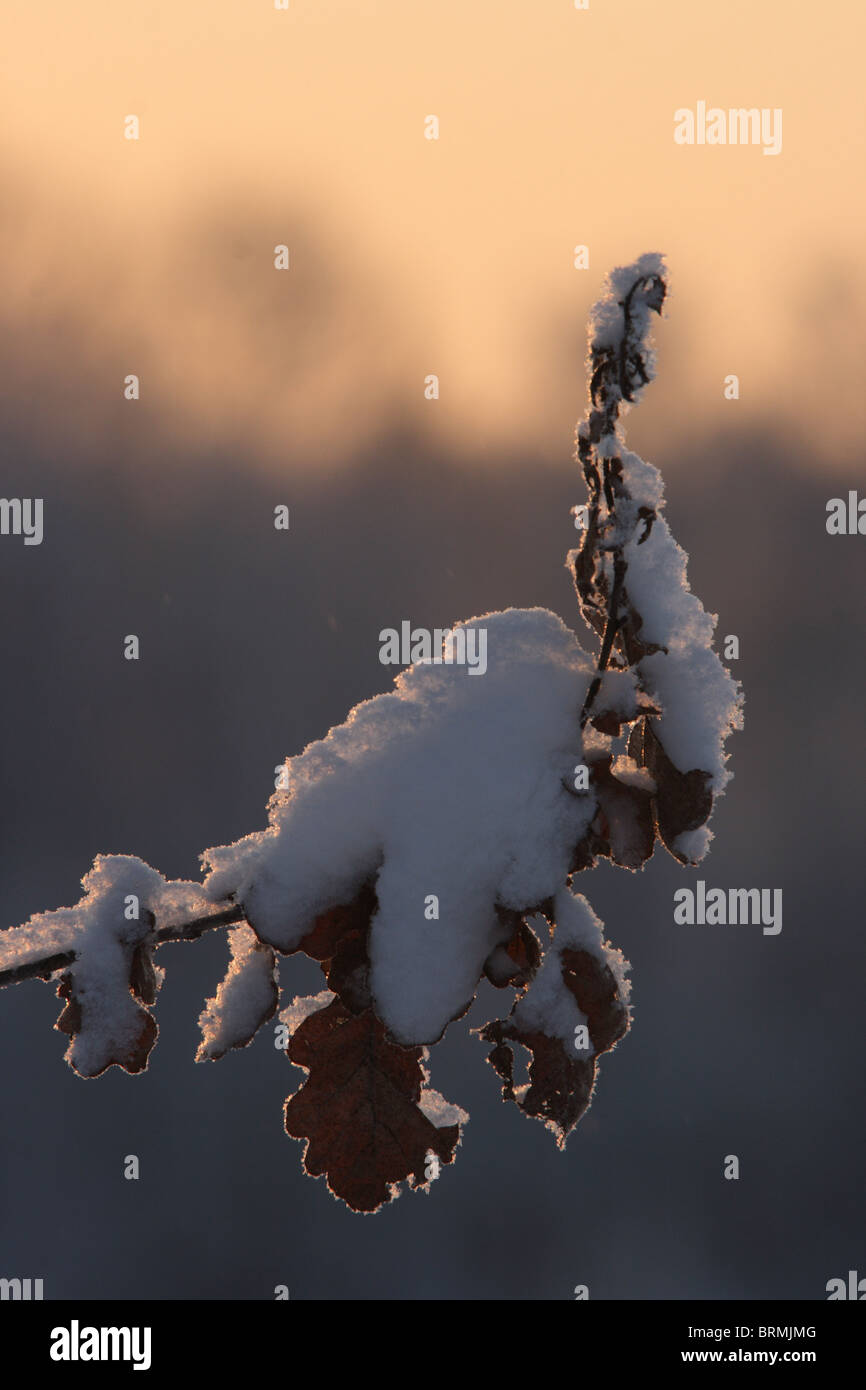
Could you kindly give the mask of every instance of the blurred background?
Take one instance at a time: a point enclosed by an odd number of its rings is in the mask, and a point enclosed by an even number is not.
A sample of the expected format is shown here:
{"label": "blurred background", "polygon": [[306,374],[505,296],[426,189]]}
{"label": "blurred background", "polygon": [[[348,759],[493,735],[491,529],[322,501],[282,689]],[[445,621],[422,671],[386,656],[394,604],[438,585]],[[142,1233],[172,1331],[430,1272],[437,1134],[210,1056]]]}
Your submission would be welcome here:
{"label": "blurred background", "polygon": [[[225,971],[223,936],[161,951],[160,1037],[147,1073],[82,1082],[64,1065],[53,989],[35,981],[0,994],[0,1276],[43,1277],[46,1298],[270,1298],[279,1282],[296,1298],[567,1299],[584,1283],[593,1298],[820,1298],[829,1279],[864,1267],[862,981],[864,968],[863,539],[825,534],[826,500],[866,486],[862,461],[864,343],[862,14],[845,4],[730,3],[716,14],[687,3],[441,2],[431,9],[394,0],[147,3],[130,10],[90,0],[79,8],[49,2],[4,18],[0,151],[0,431],[2,496],[44,498],[44,543],[0,536],[2,927],[75,900],[96,852],[136,853],[170,877],[196,877],[199,851],[263,826],[274,766],[390,684],[377,633],[405,619],[430,628],[511,605],[552,607],[589,645],[563,561],[576,539],[568,509],[584,496],[571,438],[584,404],[585,318],[607,270],[651,249],[667,254],[673,290],[657,333],[659,378],[628,423],[630,445],[664,471],[671,529],[690,555],[689,581],[725,634],[739,635],[747,726],[728,743],[734,777],[711,822],[717,838],[700,869],[684,870],[660,848],[640,875],[602,867],[575,880],[633,965],[633,1031],[603,1062],[595,1101],[561,1154],[546,1130],[503,1103],[483,1045],[467,1031],[506,1010],[511,993],[488,987],[430,1056],[431,1084],[472,1115],[456,1160],[424,1195],[407,1193],[371,1219],[352,1214],[300,1170],[301,1146],[282,1133],[281,1101],[304,1079],[273,1046],[273,1030],[215,1064],[194,1065],[198,1014]],[[711,886],[783,888],[784,928],[675,926],[672,893],[701,877]],[[783,108],[783,150],[675,145],[673,112],[697,104]],[[319,969],[294,957],[281,967],[285,999],[321,988]],[[140,636],[141,660],[122,660],[125,634]],[[273,530],[276,504],[291,507],[291,531]],[[141,400],[123,399],[127,374],[140,376]],[[275,245],[290,247],[290,270],[274,270]],[[142,1162],[139,1182],[122,1178],[129,1153]],[[740,1157],[740,1180],[723,1179],[727,1154]],[[740,377],[740,399],[724,399],[727,374]],[[588,246],[589,269],[574,269],[574,246]],[[123,138],[129,114],[140,117],[140,139]],[[440,399],[424,398],[428,374],[440,377]]]}

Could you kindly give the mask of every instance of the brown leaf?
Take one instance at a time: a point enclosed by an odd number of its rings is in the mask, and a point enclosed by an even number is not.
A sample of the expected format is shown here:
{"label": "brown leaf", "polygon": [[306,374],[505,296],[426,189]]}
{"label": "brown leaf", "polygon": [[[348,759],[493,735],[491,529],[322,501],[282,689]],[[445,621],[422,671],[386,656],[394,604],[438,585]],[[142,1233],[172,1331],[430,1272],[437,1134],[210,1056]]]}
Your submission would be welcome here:
{"label": "brown leaf", "polygon": [[366,884],[351,903],[334,908],[318,916],[312,928],[300,942],[296,949],[319,961],[326,961],[335,955],[340,942],[349,933],[366,934],[372,916],[376,909],[376,896],[372,885]]}
{"label": "brown leaf", "polygon": [[598,801],[601,820],[592,826],[606,848],[598,850],[602,854],[607,853],[614,863],[633,870],[638,869],[653,853],[655,838],[651,793],[639,787],[619,781],[611,770],[611,760],[608,758],[591,763],[592,786]]}
{"label": "brown leaf", "polygon": [[617,864],[633,870],[638,869],[653,854],[655,839],[652,794],[647,790],[619,780],[612,771],[612,757],[608,754],[588,761],[591,789],[597,804],[596,814],[572,852],[569,873],[574,873],[595,867],[598,857],[607,857]]}
{"label": "brown leaf", "polygon": [[573,848],[571,860],[569,866],[569,873],[572,874],[597,867],[599,854],[609,854],[609,849],[599,837],[591,824]]}
{"label": "brown leaf", "polygon": [[130,985],[133,993],[142,1003],[150,1005],[155,1002],[158,988],[158,980],[153,963],[151,950],[145,943],[139,943],[133,951],[130,975]]}
{"label": "brown leaf", "polygon": [[355,1212],[373,1212],[397,1195],[397,1183],[411,1177],[413,1186],[423,1186],[427,1153],[433,1151],[443,1163],[451,1163],[461,1133],[459,1124],[437,1128],[417,1106],[425,1078],[421,1063],[423,1048],[399,1046],[388,1037],[383,1023],[368,1009],[355,1015],[338,999],[305,1019],[291,1038],[287,1052],[290,1061],[309,1070],[308,1080],[285,1105],[285,1127],[289,1136],[308,1139],[304,1154],[304,1167],[311,1176],[327,1175],[329,1189]]}
{"label": "brown leaf", "polygon": [[615,737],[619,735],[621,724],[629,720],[624,720],[622,716],[611,710],[604,710],[594,715],[590,721],[591,725],[601,733]]}
{"label": "brown leaf", "polygon": [[367,935],[354,930],[347,933],[339,943],[333,956],[324,966],[328,986],[346,1005],[354,1013],[359,1013],[372,1006],[369,984],[369,959],[367,953]]}
{"label": "brown leaf", "polygon": [[367,950],[370,924],[377,907],[377,899],[373,885],[369,883],[363,886],[351,903],[339,906],[320,915],[296,949],[320,962],[330,989],[339,996],[354,1014],[372,1006],[369,984],[369,961]]}
{"label": "brown leaf", "polygon": [[561,955],[563,980],[575,998],[579,1008],[586,1018],[590,1036],[596,1056],[611,1049],[629,1029],[629,1014],[627,1006],[620,997],[617,982],[607,963],[588,951],[563,948]]}
{"label": "brown leaf", "polygon": [[690,863],[689,858],[673,848],[673,843],[681,833],[693,830],[705,824],[712,813],[713,796],[708,786],[710,773],[696,768],[685,773],[674,767],[649,719],[643,717],[633,729],[628,744],[629,755],[647,769],[655,780],[657,789],[653,799],[653,809],[657,832],[670,853],[682,863]]}
{"label": "brown leaf", "polygon": [[[614,647],[609,658],[607,669],[601,678],[594,698],[589,709],[589,723],[600,732],[611,737],[619,737],[623,726],[629,726],[642,715],[660,713],[648,694],[634,685],[629,686],[622,679],[628,668],[621,664],[625,659]],[[626,623],[627,619],[623,617],[621,622]]]}
{"label": "brown leaf", "polygon": [[[488,1060],[503,1080],[503,1098],[513,1100],[527,1116],[541,1119],[554,1132],[558,1148],[564,1147],[566,1139],[589,1105],[595,1081],[596,1068],[594,1058],[586,1059],[570,1053],[560,1039],[549,1037],[540,1031],[522,1032],[510,1021],[497,1020],[478,1030],[480,1038],[495,1044]],[[530,1082],[528,1087],[515,1089],[513,1085],[513,1053],[508,1041],[517,1041],[533,1053],[529,1069]]]}
{"label": "brown leaf", "polygon": [[[607,963],[589,951],[564,948],[561,954],[562,978],[586,1019],[593,1050],[593,1056],[578,1055],[560,1039],[548,1036],[543,1031],[522,1031],[512,1019],[497,1020],[476,1031],[482,1039],[495,1044],[488,1060],[503,1081],[503,1098],[512,1100],[529,1116],[542,1119],[554,1133],[559,1147],[564,1147],[568,1135],[590,1105],[596,1079],[598,1055],[611,1049],[629,1029],[629,1010],[620,996],[616,979]],[[514,1056],[509,1041],[517,1042],[532,1052],[528,1087],[515,1089],[513,1083]]]}
{"label": "brown leaf", "polygon": [[484,970],[485,976],[495,987],[500,988],[522,984],[529,980],[536,970],[542,957],[542,949],[538,938],[519,913],[498,907],[497,914],[507,925],[510,920],[514,928],[512,935],[507,943],[495,949],[485,963]]}
{"label": "brown leaf", "polygon": [[81,1029],[81,1008],[77,1000],[72,993],[72,976],[68,973],[64,973],[61,977],[56,990],[56,997],[63,1000],[67,1001],[65,1006],[54,1025],[56,1029],[63,1032],[71,1037]]}

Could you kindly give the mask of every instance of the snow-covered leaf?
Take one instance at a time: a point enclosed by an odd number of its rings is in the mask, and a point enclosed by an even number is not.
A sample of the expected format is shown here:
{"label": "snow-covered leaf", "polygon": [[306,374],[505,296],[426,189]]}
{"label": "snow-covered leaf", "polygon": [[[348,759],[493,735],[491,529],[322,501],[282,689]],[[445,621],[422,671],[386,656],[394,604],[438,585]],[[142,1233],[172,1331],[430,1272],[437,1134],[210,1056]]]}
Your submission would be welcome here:
{"label": "snow-covered leaf", "polygon": [[247,1046],[263,1023],[275,1015],[279,1000],[279,990],[276,980],[274,951],[260,942],[250,927],[242,924],[228,933],[231,956],[229,970],[199,1020],[202,1033],[202,1041],[195,1060],[218,1059],[231,1049]]}

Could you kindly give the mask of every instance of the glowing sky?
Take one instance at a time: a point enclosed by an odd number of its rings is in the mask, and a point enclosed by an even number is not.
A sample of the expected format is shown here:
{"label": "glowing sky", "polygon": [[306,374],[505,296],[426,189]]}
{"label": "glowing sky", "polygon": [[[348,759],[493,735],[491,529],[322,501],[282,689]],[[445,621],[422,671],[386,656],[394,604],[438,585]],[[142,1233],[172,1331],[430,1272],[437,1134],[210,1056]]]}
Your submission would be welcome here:
{"label": "glowing sky", "polygon": [[[467,454],[492,457],[505,442],[559,454],[582,405],[584,319],[606,269],[649,249],[666,252],[673,277],[669,322],[661,328],[661,376],[643,410],[644,441],[753,416],[811,444],[847,448],[863,429],[863,10],[851,4],[737,0],[719,6],[687,0],[592,0],[586,12],[563,0],[292,0],[286,13],[267,0],[169,0],[127,5],[111,0],[16,5],[4,18],[0,79],[0,199],[6,392],[35,413],[50,376],[67,432],[111,434],[123,375],[141,373],[143,422],[198,445],[245,443],[265,464],[301,447],[316,467],[330,467],[389,418],[455,439]],[[681,147],[673,139],[675,109],[711,105],[783,109],[783,152],[768,158],[759,147]],[[288,273],[273,269],[273,246],[285,241],[293,259]],[[741,400],[724,401],[723,378],[739,374]],[[440,377],[440,400],[423,400],[426,374]],[[140,117],[140,140],[123,139],[124,116]],[[590,270],[574,270],[572,250],[588,244]],[[440,118],[439,141],[423,138],[427,115]]]}

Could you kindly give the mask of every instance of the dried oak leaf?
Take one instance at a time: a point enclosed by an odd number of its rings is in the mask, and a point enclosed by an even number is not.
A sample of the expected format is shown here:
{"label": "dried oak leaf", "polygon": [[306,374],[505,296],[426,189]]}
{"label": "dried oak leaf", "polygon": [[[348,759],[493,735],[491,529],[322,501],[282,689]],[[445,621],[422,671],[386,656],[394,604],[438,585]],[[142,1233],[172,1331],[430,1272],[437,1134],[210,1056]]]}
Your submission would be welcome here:
{"label": "dried oak leaf", "polygon": [[[563,1042],[538,1031],[521,1031],[509,1021],[495,1020],[477,1031],[482,1040],[495,1044],[487,1059],[503,1081],[502,1093],[504,1099],[512,1100],[530,1117],[542,1119],[555,1135],[558,1148],[564,1147],[566,1139],[589,1105],[595,1081],[595,1061],[570,1054]],[[517,1041],[533,1053],[529,1069],[529,1086],[515,1088],[513,1084],[513,1052],[509,1041]]]}
{"label": "dried oak leaf", "polygon": [[542,948],[539,939],[526,922],[522,914],[497,906],[497,914],[502,924],[512,928],[512,935],[505,944],[497,946],[485,962],[484,975],[497,988],[523,985],[530,979],[537,969],[542,957]]}
{"label": "dried oak leaf", "polygon": [[373,1006],[369,985],[369,960],[367,952],[370,924],[377,907],[377,898],[372,884],[365,884],[351,903],[338,906],[319,915],[310,930],[295,949],[318,961],[321,965],[329,987],[355,1014]]}
{"label": "dried oak leaf", "polygon": [[[487,1058],[503,1082],[503,1098],[513,1100],[525,1114],[542,1120],[554,1133],[558,1147],[564,1148],[567,1137],[590,1105],[597,1072],[597,1058],[616,1044],[629,1028],[629,1011],[620,995],[615,977],[607,964],[589,951],[567,948],[562,951],[561,965],[563,982],[573,995],[586,1020],[593,1051],[590,1057],[581,1057],[574,1052],[572,1045],[538,1030],[523,1030],[510,1019],[495,1021],[476,1031],[482,1039],[495,1045]],[[510,1042],[517,1042],[532,1052],[528,1086],[515,1088],[513,1082],[514,1057]]]}
{"label": "dried oak leaf", "polygon": [[158,976],[153,961],[151,948],[145,943],[141,942],[136,945],[133,951],[130,972],[130,986],[133,993],[143,1004],[150,1005],[155,1003],[162,973]]}
{"label": "dried oak leaf", "polygon": [[598,811],[592,828],[597,837],[596,852],[610,857],[613,863],[635,871],[652,856],[655,842],[655,829],[652,806],[652,794],[644,788],[619,780],[612,769],[610,756],[590,763],[592,786],[598,802]]}
{"label": "dried oak leaf", "polygon": [[320,962],[327,961],[334,957],[340,944],[346,937],[358,934],[365,936],[377,905],[375,892],[372,884],[365,884],[351,903],[333,908],[320,914],[309,931],[301,940],[295,949]]}
{"label": "dried oak leaf", "polygon": [[290,1061],[310,1072],[307,1081],[285,1104],[285,1130],[292,1138],[307,1139],[303,1165],[310,1176],[326,1175],[329,1189],[356,1212],[373,1212],[397,1196],[397,1183],[411,1177],[413,1186],[424,1185],[426,1157],[431,1150],[443,1164],[452,1162],[460,1136],[459,1123],[437,1128],[419,1107],[425,1074],[421,1064],[423,1048],[399,1046],[388,1037],[384,1025],[369,1008],[354,1014],[338,999],[307,1017],[293,1034],[286,1053]]}
{"label": "dried oak leaf", "polygon": [[582,949],[564,948],[561,954],[563,981],[571,992],[585,1017],[596,1057],[613,1048],[629,1029],[629,1013],[627,1005],[621,997],[616,980],[608,964],[590,952]]}
{"label": "dried oak leaf", "polygon": [[696,829],[708,822],[713,806],[713,796],[708,786],[711,779],[708,772],[696,768],[683,773],[672,763],[648,718],[642,718],[634,726],[629,737],[628,755],[649,771],[656,784],[656,792],[653,797],[653,810],[657,833],[670,853],[682,863],[692,863],[689,858],[672,847],[679,834]]}

